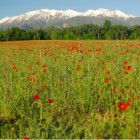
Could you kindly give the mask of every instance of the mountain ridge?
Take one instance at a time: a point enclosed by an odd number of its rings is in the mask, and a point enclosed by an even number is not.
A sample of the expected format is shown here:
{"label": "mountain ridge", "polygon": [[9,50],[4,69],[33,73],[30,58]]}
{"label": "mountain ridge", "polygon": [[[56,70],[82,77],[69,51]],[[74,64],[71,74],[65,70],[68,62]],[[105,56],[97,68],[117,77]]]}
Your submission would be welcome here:
{"label": "mountain ridge", "polygon": [[[0,20],[0,29],[2,30],[13,27],[25,28],[29,26],[30,27],[35,29],[38,28],[55,25],[55,24],[60,23],[65,24],[63,23],[77,18],[78,19],[85,19],[85,17],[89,17],[90,19],[94,19],[90,22],[90,20],[88,23],[92,23],[94,24],[93,20],[97,19],[101,21],[105,18],[111,18],[112,22],[113,20],[117,20],[121,23],[126,24],[131,18],[132,22],[127,25],[133,25],[133,21],[136,23],[140,23],[140,17],[137,17],[133,15],[130,15],[126,14],[119,10],[112,10],[100,8],[96,10],[90,9],[84,12],[78,12],[70,9],[63,11],[64,10],[59,10],[51,9],[53,10],[46,9],[42,9],[34,11],[27,12],[23,14],[16,16],[10,17],[6,17]],[[79,24],[84,24],[86,21],[82,23]],[[79,25],[78,23],[75,25]],[[72,26],[72,25],[73,24],[69,25]],[[62,24],[61,27],[63,27]],[[96,22],[95,23],[96,25]]]}

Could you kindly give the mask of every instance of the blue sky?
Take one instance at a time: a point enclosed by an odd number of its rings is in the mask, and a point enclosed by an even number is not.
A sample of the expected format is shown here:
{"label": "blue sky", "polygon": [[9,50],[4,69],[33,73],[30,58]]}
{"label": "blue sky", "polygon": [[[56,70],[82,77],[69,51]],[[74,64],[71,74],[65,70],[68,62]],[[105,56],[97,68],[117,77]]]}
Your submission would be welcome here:
{"label": "blue sky", "polygon": [[78,11],[83,12],[89,9],[108,8],[106,9],[115,10],[120,10],[125,13],[128,14],[134,14],[132,15],[140,16],[140,0],[0,0],[0,19],[7,16],[14,16],[30,11],[42,9],[50,9],[63,10],[70,9]]}

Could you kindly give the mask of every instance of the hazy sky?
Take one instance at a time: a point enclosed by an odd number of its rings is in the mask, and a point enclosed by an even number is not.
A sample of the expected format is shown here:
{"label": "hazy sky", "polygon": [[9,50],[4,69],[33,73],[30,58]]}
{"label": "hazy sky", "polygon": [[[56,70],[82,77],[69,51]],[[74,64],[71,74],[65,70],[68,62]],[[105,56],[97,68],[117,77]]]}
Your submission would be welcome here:
{"label": "hazy sky", "polygon": [[50,9],[63,10],[70,9],[78,11],[83,12],[89,9],[93,9],[104,8],[112,10],[120,10],[125,13],[127,14],[131,14],[136,16],[140,16],[140,0],[0,0],[0,19],[7,16],[15,16],[21,14],[25,12],[42,9]]}

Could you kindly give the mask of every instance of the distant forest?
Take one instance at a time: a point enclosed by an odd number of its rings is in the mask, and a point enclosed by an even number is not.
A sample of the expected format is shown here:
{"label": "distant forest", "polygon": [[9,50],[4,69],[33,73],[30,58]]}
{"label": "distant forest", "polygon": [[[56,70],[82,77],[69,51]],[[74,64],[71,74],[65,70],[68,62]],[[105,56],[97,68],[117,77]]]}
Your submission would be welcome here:
{"label": "distant forest", "polygon": [[88,24],[79,26],[75,26],[61,29],[59,28],[53,27],[49,27],[37,29],[24,30],[17,27],[13,27],[9,29],[0,31],[0,41],[4,41],[23,40],[119,40],[136,39],[140,39],[140,26],[137,25],[129,27],[124,25],[112,25],[112,24],[109,20],[105,20],[104,25],[102,26],[92,24]]}

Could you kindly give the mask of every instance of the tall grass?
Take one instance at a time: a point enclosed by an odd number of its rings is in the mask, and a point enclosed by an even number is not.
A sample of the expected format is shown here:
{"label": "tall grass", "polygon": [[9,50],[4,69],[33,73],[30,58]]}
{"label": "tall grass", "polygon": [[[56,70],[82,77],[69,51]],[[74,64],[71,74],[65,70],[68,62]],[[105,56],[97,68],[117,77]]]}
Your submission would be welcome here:
{"label": "tall grass", "polygon": [[[102,138],[107,139],[111,138],[116,139],[136,139],[140,138],[140,68],[140,42],[136,41],[123,42],[119,41],[51,41],[36,42],[32,41],[28,42],[15,42],[1,43],[0,46],[0,125],[0,139],[14,139],[27,137],[31,139],[56,139],[60,138],[67,139],[89,139],[93,138],[98,139]],[[128,108],[119,107],[120,103],[128,104]]]}

